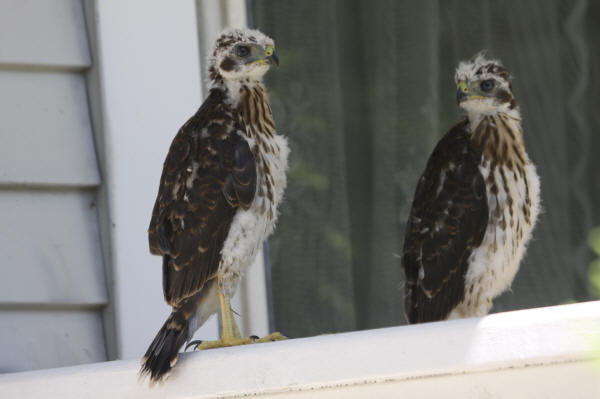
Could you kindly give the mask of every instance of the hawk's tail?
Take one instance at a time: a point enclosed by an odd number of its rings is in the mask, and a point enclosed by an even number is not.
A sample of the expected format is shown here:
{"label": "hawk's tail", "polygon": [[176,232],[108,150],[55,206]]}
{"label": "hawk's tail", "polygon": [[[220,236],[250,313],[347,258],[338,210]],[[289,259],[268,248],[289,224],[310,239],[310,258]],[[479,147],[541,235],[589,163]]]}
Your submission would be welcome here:
{"label": "hawk's tail", "polygon": [[147,374],[152,382],[160,380],[164,375],[170,371],[177,361],[179,349],[181,348],[188,338],[190,320],[191,312],[184,307],[174,310],[167,319],[149,347],[142,360],[141,375]]}

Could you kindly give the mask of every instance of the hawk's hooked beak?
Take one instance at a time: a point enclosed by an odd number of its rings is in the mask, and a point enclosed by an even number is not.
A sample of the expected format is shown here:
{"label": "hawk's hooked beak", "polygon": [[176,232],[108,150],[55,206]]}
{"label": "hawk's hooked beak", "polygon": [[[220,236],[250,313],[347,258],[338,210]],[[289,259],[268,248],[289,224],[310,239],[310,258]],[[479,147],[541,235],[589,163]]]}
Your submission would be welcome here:
{"label": "hawk's hooked beak", "polygon": [[273,65],[279,66],[279,60],[277,55],[273,47],[269,45],[269,46],[266,47],[265,53],[266,57],[265,60],[268,64]]}
{"label": "hawk's hooked beak", "polygon": [[464,80],[462,80],[458,83],[457,94],[457,104],[459,104],[469,98],[468,90],[468,86]]}

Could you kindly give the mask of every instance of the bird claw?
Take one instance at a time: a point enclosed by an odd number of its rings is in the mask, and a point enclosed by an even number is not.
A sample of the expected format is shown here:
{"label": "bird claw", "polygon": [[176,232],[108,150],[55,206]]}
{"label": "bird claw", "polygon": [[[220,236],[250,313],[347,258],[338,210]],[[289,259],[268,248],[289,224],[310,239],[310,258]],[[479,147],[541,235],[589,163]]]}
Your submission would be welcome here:
{"label": "bird claw", "polygon": [[192,340],[194,341],[190,341],[186,346],[184,350],[184,352],[188,350],[190,347],[195,345],[196,347],[201,344],[202,344],[203,341],[201,340]]}
{"label": "bird claw", "polygon": [[255,343],[261,343],[285,340],[287,339],[287,337],[278,332],[274,332],[264,337],[260,338],[256,336],[251,336],[252,339],[252,337],[256,337],[254,340]]}
{"label": "bird claw", "polygon": [[189,347],[195,346],[194,350],[203,350],[217,348],[222,347],[226,347],[244,345],[258,343],[262,343],[283,340],[288,339],[279,332],[275,332],[261,338],[255,335],[252,335],[246,338],[242,338],[229,340],[207,341],[199,340],[195,340],[188,343],[183,351],[187,351]]}

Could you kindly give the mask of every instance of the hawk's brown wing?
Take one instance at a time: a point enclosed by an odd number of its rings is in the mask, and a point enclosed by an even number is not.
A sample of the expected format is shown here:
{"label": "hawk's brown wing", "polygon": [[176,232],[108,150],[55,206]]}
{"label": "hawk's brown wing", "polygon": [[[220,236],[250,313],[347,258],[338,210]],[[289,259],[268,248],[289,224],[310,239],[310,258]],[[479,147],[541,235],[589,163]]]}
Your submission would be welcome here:
{"label": "hawk's brown wing", "polygon": [[193,294],[202,288],[206,281],[214,276],[218,269],[221,257],[221,251],[232,221],[238,207],[249,208],[254,198],[256,186],[256,170],[253,155],[246,140],[236,132],[243,130],[229,105],[223,102],[223,92],[214,89],[199,110],[180,130],[173,141],[164,164],[160,185],[149,228],[149,243],[151,253],[163,256],[163,285],[165,300],[174,307],[184,298]]}
{"label": "hawk's brown wing", "polygon": [[482,154],[471,145],[466,120],[452,128],[440,141],[432,153],[417,187],[406,231],[403,255],[403,265],[406,276],[405,310],[410,323],[426,322],[445,319],[453,308],[461,302],[464,296],[465,280],[469,257],[472,251],[481,244],[488,221],[488,209],[485,183],[478,167]]}

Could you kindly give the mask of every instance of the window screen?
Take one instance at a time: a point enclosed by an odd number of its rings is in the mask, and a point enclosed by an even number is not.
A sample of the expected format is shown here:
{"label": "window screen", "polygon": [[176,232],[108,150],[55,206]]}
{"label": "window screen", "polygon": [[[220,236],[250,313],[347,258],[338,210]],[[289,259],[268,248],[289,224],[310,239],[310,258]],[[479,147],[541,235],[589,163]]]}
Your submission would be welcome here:
{"label": "window screen", "polygon": [[593,299],[588,267],[593,258],[585,241],[590,230],[600,223],[598,170],[600,83],[600,2],[543,0],[531,1],[410,1],[306,0],[300,1],[254,0],[251,6],[253,25],[275,38],[281,62],[280,69],[269,73],[267,80],[278,131],[289,137],[292,150],[288,187],[277,230],[269,243],[275,328],[292,337],[404,324],[403,305],[403,273],[400,260],[405,226],[416,183],[437,140],[459,119],[453,77],[456,64],[483,49],[503,61],[514,75],[515,94],[523,115],[526,147],[541,176],[543,212],[511,290],[495,301],[493,312],[558,304]]}

